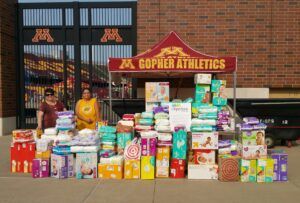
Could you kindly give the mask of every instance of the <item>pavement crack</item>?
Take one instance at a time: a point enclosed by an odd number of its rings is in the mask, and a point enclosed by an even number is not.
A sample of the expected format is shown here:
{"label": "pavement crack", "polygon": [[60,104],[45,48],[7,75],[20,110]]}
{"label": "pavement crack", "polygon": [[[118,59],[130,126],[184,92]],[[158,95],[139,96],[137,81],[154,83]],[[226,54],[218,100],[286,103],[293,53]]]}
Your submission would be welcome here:
{"label": "pavement crack", "polygon": [[156,180],[154,180],[154,184],[153,197],[152,203],[156,202],[155,201],[156,185]]}
{"label": "pavement crack", "polygon": [[89,197],[97,190],[99,184],[100,184],[98,181],[97,183],[93,188],[87,195],[83,201],[83,203],[86,203],[87,202]]}

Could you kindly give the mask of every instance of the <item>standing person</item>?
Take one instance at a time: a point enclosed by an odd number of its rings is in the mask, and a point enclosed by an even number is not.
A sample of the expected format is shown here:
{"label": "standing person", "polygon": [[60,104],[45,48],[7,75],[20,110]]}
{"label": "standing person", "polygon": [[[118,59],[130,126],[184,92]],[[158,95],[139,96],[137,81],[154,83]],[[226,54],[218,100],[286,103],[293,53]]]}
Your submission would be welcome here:
{"label": "standing person", "polygon": [[84,88],[82,94],[82,99],[79,100],[76,104],[76,110],[75,108],[77,119],[77,127],[80,131],[81,130],[85,128],[95,130],[96,126],[96,122],[98,122],[101,120],[100,113],[100,108],[96,98],[92,98],[91,92],[89,88]]}
{"label": "standing person", "polygon": [[49,88],[48,88],[44,90],[45,99],[40,105],[38,115],[38,125],[37,130],[41,130],[47,128],[51,128],[56,126],[56,122],[57,116],[56,112],[60,111],[64,111],[66,110],[63,104],[59,101],[57,99],[54,94],[55,92],[53,89]]}

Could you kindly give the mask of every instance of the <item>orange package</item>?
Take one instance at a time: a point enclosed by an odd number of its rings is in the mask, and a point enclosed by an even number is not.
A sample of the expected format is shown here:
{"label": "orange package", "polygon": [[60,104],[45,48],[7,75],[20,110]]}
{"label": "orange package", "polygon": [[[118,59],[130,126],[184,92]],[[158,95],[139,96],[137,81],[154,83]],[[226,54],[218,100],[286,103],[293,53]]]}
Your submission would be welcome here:
{"label": "orange package", "polygon": [[140,179],[140,160],[125,160],[124,177],[126,179]]}
{"label": "orange package", "polygon": [[98,164],[98,177],[102,179],[122,179],[123,177],[123,167],[119,165],[113,164]]}

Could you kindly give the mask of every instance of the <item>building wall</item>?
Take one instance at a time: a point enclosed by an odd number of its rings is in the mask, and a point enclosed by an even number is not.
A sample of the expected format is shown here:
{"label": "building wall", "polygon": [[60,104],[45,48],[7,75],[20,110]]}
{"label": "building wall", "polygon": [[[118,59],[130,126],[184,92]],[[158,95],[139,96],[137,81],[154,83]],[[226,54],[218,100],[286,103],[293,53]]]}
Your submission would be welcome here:
{"label": "building wall", "polygon": [[[238,87],[245,88],[283,88],[287,92],[300,87],[300,14],[300,1],[296,0],[223,0],[138,0],[138,53],[145,51],[160,40],[169,32],[173,30],[177,32],[191,47],[201,52],[211,55],[234,55],[238,57]],[[232,75],[221,75],[217,77],[226,79],[229,83],[232,87]]]}
{"label": "building wall", "polygon": [[16,0],[0,0],[0,63],[0,136],[9,133],[16,125],[16,118],[15,120],[16,112],[16,71],[15,64],[16,60],[15,47],[15,19],[16,21],[15,6]]}

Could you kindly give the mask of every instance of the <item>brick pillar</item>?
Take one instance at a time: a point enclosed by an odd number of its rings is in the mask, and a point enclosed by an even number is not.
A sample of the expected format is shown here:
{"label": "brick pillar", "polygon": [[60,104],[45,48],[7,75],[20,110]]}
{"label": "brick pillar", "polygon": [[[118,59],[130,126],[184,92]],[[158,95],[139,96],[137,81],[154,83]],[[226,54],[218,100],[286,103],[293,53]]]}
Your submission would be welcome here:
{"label": "brick pillar", "polygon": [[11,130],[16,127],[16,86],[16,70],[15,65],[16,60],[15,45],[15,29],[16,17],[15,8],[16,0],[0,0],[0,63],[0,136],[10,134]]}

